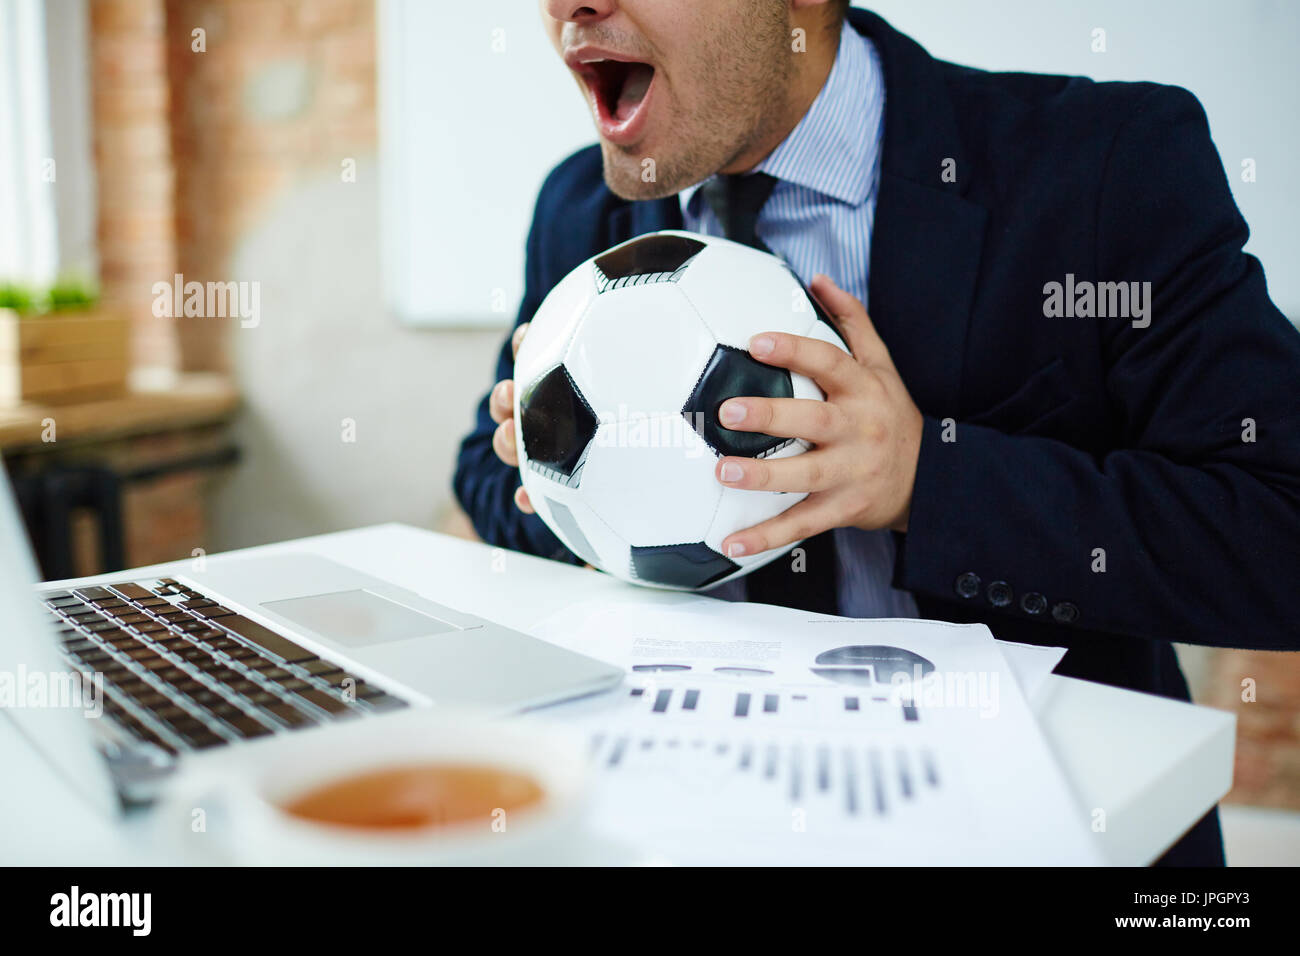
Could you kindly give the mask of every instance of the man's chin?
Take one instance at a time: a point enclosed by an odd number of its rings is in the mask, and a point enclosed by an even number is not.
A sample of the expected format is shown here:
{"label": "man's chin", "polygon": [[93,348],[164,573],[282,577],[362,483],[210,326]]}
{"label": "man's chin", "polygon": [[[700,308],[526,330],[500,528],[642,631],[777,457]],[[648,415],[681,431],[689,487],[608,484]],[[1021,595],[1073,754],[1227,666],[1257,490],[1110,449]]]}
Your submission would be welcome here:
{"label": "man's chin", "polygon": [[[678,183],[659,175],[662,171],[653,159],[644,155],[633,155],[602,141],[603,171],[605,181],[609,189],[620,198],[631,201],[640,201],[660,199],[677,193],[689,183]],[[681,177],[669,177],[674,180]]]}

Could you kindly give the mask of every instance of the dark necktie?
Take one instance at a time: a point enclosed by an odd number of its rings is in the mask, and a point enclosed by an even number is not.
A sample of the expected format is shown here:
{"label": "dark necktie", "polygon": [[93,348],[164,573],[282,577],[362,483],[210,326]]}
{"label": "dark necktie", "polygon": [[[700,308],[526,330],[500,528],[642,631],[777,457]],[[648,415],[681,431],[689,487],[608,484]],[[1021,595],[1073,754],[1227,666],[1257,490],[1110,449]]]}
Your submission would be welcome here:
{"label": "dark necktie", "polygon": [[[801,570],[795,570],[793,554],[783,555],[745,577],[747,600],[824,613],[837,614],[837,559],[831,530],[803,541],[798,547],[804,551]],[[756,226],[760,210],[771,194],[777,182],[776,178],[764,173],[714,176],[701,187],[706,200],[723,228],[726,237],[766,252],[771,252],[757,235]]]}

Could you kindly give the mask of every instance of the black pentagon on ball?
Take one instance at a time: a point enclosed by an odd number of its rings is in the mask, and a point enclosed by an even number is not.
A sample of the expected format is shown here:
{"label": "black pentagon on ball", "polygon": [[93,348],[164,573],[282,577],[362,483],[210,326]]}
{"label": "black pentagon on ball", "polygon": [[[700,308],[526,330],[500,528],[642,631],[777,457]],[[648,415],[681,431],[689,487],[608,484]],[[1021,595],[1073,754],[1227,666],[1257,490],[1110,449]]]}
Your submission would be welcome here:
{"label": "black pentagon on ball", "polygon": [[792,439],[757,432],[733,431],[722,425],[718,418],[719,408],[725,400],[740,396],[787,398],[793,397],[793,386],[790,374],[787,370],[764,364],[754,359],[745,351],[734,347],[719,345],[714,351],[681,412],[698,435],[719,455],[761,457],[789,444]]}
{"label": "black pentagon on ball", "polygon": [[787,269],[799,284],[812,308],[818,320],[828,326],[840,341],[846,351],[851,351],[848,343],[842,332],[830,316],[821,306],[806,285],[798,277],[787,264]]}
{"label": "black pentagon on ball", "polygon": [[525,450],[530,462],[570,478],[574,475],[596,433],[597,417],[562,364],[548,371],[527,387],[520,400],[520,430]]}
{"label": "black pentagon on ball", "polygon": [[635,284],[639,277],[659,277],[664,281],[672,281],[680,270],[705,247],[705,243],[689,237],[676,235],[650,234],[622,244],[596,258],[595,265],[603,280],[598,280],[597,286],[600,293],[627,284]]}
{"label": "black pentagon on ball", "polygon": [[665,586],[689,588],[702,588],[738,570],[740,566],[702,542],[656,546],[632,546],[631,551],[632,571],[635,577],[644,581]]}

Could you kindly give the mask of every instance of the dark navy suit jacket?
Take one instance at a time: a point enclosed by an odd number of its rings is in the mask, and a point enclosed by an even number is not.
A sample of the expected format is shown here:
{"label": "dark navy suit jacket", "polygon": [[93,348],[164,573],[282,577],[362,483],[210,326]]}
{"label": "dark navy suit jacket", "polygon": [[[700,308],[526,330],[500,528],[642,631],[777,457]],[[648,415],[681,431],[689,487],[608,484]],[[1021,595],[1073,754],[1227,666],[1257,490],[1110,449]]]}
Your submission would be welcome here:
{"label": "dark navy suit jacket", "polygon": [[[895,584],[913,592],[924,617],[987,624],[999,639],[1069,647],[1058,673],[1183,699],[1190,695],[1170,642],[1279,650],[1300,648],[1296,598],[1300,572],[1300,336],[1269,299],[1260,263],[1241,251],[1247,236],[1197,98],[1182,89],[1148,83],[1098,83],[1075,77],[985,72],[938,61],[871,12],[853,10],[850,19],[880,50],[887,90],[882,173],[872,243],[868,310],[926,421],[907,534],[899,536]],[[603,183],[600,152],[594,145],[561,162],[542,186],[527,246],[526,287],[518,321],[528,321],[549,289],[583,260],[636,234],[682,226],[678,199],[628,203]],[[511,501],[520,476],[494,457],[486,397],[460,453],[453,486],[479,534],[493,544],[568,561],[576,560],[535,516],[522,516]],[[1150,320],[1045,316],[1045,286],[1070,283],[1151,282]],[[1178,863],[1222,860],[1217,819],[1211,814],[1169,856]],[[513,377],[509,341],[503,344],[494,379]]]}

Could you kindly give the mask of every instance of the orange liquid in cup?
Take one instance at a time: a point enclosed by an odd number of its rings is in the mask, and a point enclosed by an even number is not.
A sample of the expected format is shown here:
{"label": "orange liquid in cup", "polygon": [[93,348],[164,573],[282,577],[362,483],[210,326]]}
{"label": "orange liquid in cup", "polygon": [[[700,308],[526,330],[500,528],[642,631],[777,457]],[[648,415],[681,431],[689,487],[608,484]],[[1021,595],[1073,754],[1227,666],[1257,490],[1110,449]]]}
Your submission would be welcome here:
{"label": "orange liquid in cup", "polygon": [[289,814],[309,821],[360,828],[389,830],[418,829],[481,822],[486,827],[491,824],[498,809],[508,814],[540,803],[545,793],[536,780],[527,774],[486,766],[441,764],[427,764],[368,771],[325,784],[298,797],[284,807]]}

